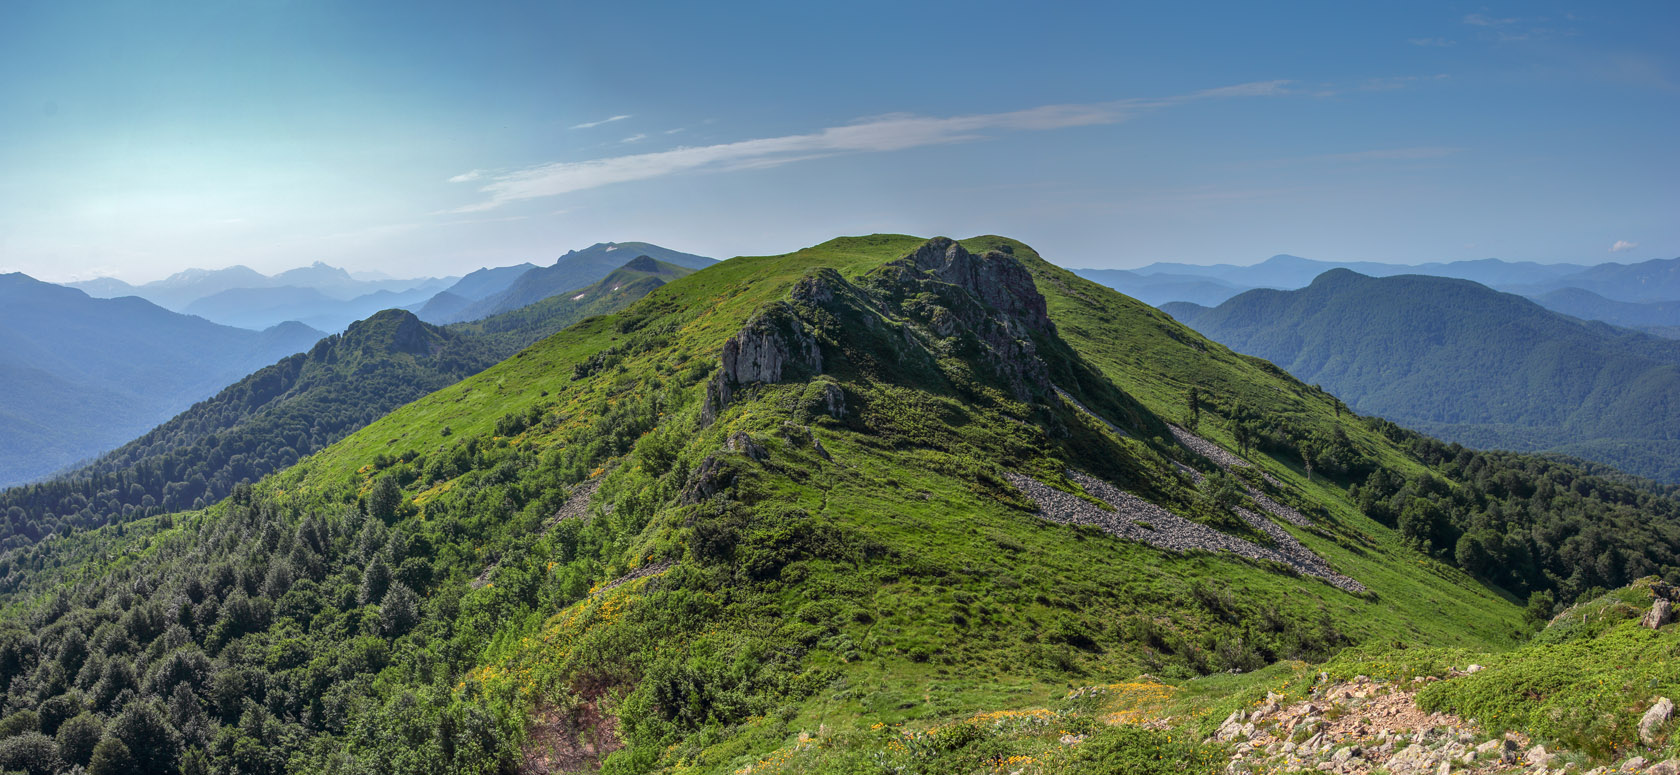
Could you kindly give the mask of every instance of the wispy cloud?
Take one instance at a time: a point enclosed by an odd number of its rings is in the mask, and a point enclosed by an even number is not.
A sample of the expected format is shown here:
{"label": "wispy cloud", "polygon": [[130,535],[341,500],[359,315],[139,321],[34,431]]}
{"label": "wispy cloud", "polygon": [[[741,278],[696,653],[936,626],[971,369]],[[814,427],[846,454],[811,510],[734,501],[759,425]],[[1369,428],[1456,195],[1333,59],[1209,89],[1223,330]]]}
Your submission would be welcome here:
{"label": "wispy cloud", "polygon": [[643,140],[649,136],[644,133],[638,133],[624,138],[619,142],[624,143],[634,143]]}
{"label": "wispy cloud", "polygon": [[1640,243],[1624,240],[1616,240],[1608,251],[1612,253],[1626,252],[1637,248]]}
{"label": "wispy cloud", "polygon": [[1010,112],[941,117],[900,114],[873,117],[808,133],[581,161],[551,163],[491,176],[481,190],[489,199],[456,209],[457,213],[489,210],[510,202],[559,195],[620,183],[645,180],[691,171],[726,171],[772,167],[843,154],[892,152],[919,147],[977,140],[1001,132],[1027,132],[1119,123],[1148,111],[1201,100],[1288,95],[1288,82],[1279,80],[1232,85],[1172,97],[1083,104],[1050,105]]}
{"label": "wispy cloud", "polygon": [[480,179],[485,176],[485,171],[475,169],[449,178],[447,182],[454,183],[461,183],[474,181]]}
{"label": "wispy cloud", "polygon": [[1461,21],[1467,25],[1485,27],[1493,27],[1504,26],[1517,23],[1519,20],[1515,18],[1497,18],[1478,13],[1473,13],[1465,16]]}
{"label": "wispy cloud", "polygon": [[614,122],[625,120],[631,118],[631,115],[616,115],[608,118],[595,121],[577,124],[570,127],[572,129],[585,129],[592,128]]}

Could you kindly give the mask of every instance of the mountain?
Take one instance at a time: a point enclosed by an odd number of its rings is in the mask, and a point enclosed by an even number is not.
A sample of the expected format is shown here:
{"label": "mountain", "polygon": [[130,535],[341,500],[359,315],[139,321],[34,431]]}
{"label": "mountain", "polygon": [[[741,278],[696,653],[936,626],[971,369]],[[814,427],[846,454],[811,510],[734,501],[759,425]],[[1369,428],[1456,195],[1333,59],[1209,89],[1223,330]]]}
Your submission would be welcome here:
{"label": "mountain", "polygon": [[[585,319],[479,374],[412,402],[216,505],[33,541],[15,534],[0,543],[0,663],[19,742],[0,745],[80,766],[98,738],[102,769],[236,771],[994,772],[1006,767],[1073,774],[1223,771],[1227,747],[1202,741],[1222,728],[1266,732],[1283,703],[1353,703],[1345,680],[1395,679],[1426,672],[1514,714],[1508,728],[1553,746],[1582,728],[1606,751],[1629,749],[1643,704],[1673,684],[1662,670],[1674,634],[1635,634],[1620,608],[1587,626],[1621,628],[1603,644],[1645,666],[1635,682],[1604,686],[1588,652],[1514,649],[1562,601],[1593,605],[1596,593],[1650,574],[1680,575],[1680,505],[1664,489],[1555,460],[1464,450],[1349,411],[1332,396],[1199,336],[1159,311],[1046,263],[1026,245],[994,236],[961,241],[877,235],[839,239],[785,256],[739,258],[665,283],[622,311]],[[1490,675],[1455,684],[1466,659],[1492,654]],[[1299,731],[1301,755],[1329,755],[1313,721]],[[1541,657],[1594,667],[1592,691]],[[1582,715],[1526,711],[1558,696],[1582,703]],[[1546,677],[1544,699],[1498,683]]]}
{"label": "mountain", "polygon": [[575,293],[552,296],[525,307],[472,322],[452,324],[451,330],[469,332],[501,344],[501,348],[509,351],[547,336],[589,316],[614,312],[645,296],[666,283],[690,274],[696,270],[641,255],[631,260],[594,284]]}
{"label": "mountain", "polygon": [[[312,348],[259,370],[130,442],[82,466],[40,483],[0,491],[0,514],[17,508],[13,518],[38,525],[35,537],[61,530],[90,528],[221,501],[240,481],[254,481],[292,464],[405,403],[474,374],[585,317],[619,310],[670,280],[693,271],[640,256],[577,296],[552,298],[531,307],[479,321],[442,328],[423,323],[411,313],[392,308],[350,325],[344,333],[323,338]],[[84,398],[61,386],[50,386],[43,375],[20,373],[15,377],[52,387],[69,414]],[[274,333],[320,335],[296,323],[270,330]]]}
{"label": "mountain", "polygon": [[1316,383],[1347,400],[1351,407],[1476,447],[1560,452],[1613,465],[1631,473],[1675,483],[1680,477],[1680,344],[1599,323],[1585,322],[1548,310],[1529,300],[1463,280],[1418,276],[1371,278],[1340,268],[1323,274],[1308,287],[1295,291],[1252,290],[1211,309],[1179,304],[1163,307],[1173,317],[1233,349],[1272,361],[1304,381]]}
{"label": "mountain", "polygon": [[76,470],[39,484],[0,491],[0,512],[16,507],[22,517],[51,524],[52,514],[75,515],[71,525],[83,529],[149,514],[197,508],[222,499],[242,480],[255,480],[289,465],[403,404],[477,372],[509,355],[474,337],[430,326],[404,310],[387,310],[349,326],[343,333],[322,338],[306,352],[291,355],[253,373],[126,444]]}
{"label": "mountain", "polygon": [[1553,291],[1533,298],[1538,303],[1551,310],[1583,319],[1603,321],[1618,326],[1637,329],[1659,335],[1680,325],[1680,301],[1650,302],[1639,303],[1612,300],[1588,290],[1570,287]]}
{"label": "mountain", "polygon": [[271,287],[230,289],[196,300],[181,311],[224,324],[259,330],[292,319],[325,331],[341,331],[349,324],[380,310],[419,304],[433,297],[448,281],[433,279],[401,292],[380,290],[347,299],[340,299],[314,287],[288,285]]}
{"label": "mountain", "polygon": [[1575,288],[1589,291],[1614,301],[1637,303],[1680,301],[1680,258],[1658,259],[1632,264],[1601,264],[1561,278],[1550,278],[1544,281],[1533,279],[1513,284],[1506,289],[1528,295],[1541,295],[1564,288]]}
{"label": "mountain", "polygon": [[482,268],[466,275],[453,285],[439,292],[416,310],[420,318],[429,322],[440,323],[456,320],[455,314],[473,302],[503,291],[523,274],[537,268],[535,264],[524,263],[518,265],[493,268]]}
{"label": "mountain", "polygon": [[[253,297],[273,307],[276,299],[303,289],[313,289],[328,299],[347,301],[379,292],[401,293],[424,287],[433,293],[449,285],[456,278],[424,278],[404,279],[356,277],[343,269],[316,262],[309,266],[285,271],[270,277],[242,265],[217,270],[187,269],[160,280],[135,286],[108,277],[65,284],[101,298],[137,296],[174,311],[187,311],[195,302],[230,291],[258,289],[275,289],[276,296],[257,294]],[[271,315],[264,319],[270,323],[302,317],[298,315],[277,317]]]}
{"label": "mountain", "polygon": [[[1498,259],[1485,259],[1412,265],[1375,262],[1340,262],[1315,260],[1280,254],[1254,265],[1201,265],[1170,263],[1155,263],[1133,271],[1145,275],[1183,275],[1216,279],[1237,287],[1290,289],[1303,287],[1326,271],[1340,268],[1375,277],[1414,274],[1465,279],[1496,287],[1512,286],[1573,276],[1590,268],[1579,264],[1541,264],[1534,262],[1509,262]],[[1607,264],[1600,267],[1620,266]]]}
{"label": "mountain", "polygon": [[464,276],[445,291],[471,300],[481,299],[505,290],[522,275],[531,270],[538,269],[536,265],[527,262],[517,265],[492,268],[482,268]]}
{"label": "mountain", "polygon": [[663,262],[692,269],[700,269],[715,263],[714,259],[679,252],[642,242],[598,243],[582,250],[569,251],[552,265],[532,269],[522,274],[503,291],[485,297],[447,317],[447,322],[476,320],[521,308],[550,297],[584,288],[600,280],[625,262],[626,258],[645,255]]}
{"label": "mountain", "polygon": [[1104,269],[1072,269],[1075,274],[1119,291],[1148,304],[1157,305],[1175,301],[1184,301],[1205,305],[1215,305],[1249,288],[1248,286],[1236,286],[1220,280],[1179,274],[1144,274],[1126,270]]}
{"label": "mountain", "polygon": [[5,400],[0,408],[0,484],[15,484],[35,479],[119,445],[261,365],[308,347],[321,332],[291,325],[268,332],[246,331],[171,312],[138,298],[94,299],[78,290],[41,282],[17,273],[0,276],[0,383],[5,385]]}

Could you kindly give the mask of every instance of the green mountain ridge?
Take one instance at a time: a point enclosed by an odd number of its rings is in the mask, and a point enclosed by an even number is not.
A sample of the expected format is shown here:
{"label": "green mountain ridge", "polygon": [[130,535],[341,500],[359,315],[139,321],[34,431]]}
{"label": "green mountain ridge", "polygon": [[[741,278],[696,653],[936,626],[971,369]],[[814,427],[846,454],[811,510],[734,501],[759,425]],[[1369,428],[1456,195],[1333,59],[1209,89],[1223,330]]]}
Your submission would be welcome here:
{"label": "green mountain ridge", "polygon": [[442,328],[424,323],[411,313],[392,308],[350,325],[344,333],[323,338],[314,347],[254,373],[154,429],[82,467],[42,483],[0,491],[0,512],[10,516],[0,527],[0,546],[16,546],[55,533],[203,506],[223,499],[241,481],[254,481],[289,465],[399,406],[480,371],[535,341],[588,316],[620,309],[669,279],[691,271],[642,257],[572,297],[560,297],[482,321]]}
{"label": "green mountain ridge", "polygon": [[1680,343],[1552,312],[1531,301],[1462,280],[1417,276],[1370,278],[1345,270],[1332,270],[1299,291],[1250,291],[1211,309],[1179,304],[1163,306],[1176,318],[1234,349],[1273,361],[1305,381],[1322,384],[1360,411],[1375,413],[1420,430],[1477,447],[1562,452],[1615,466],[1630,473],[1672,483],[1680,480],[1680,378]]}
{"label": "green mountain ridge", "polygon": [[[1514,599],[1441,558],[1440,539],[1458,530],[1509,587],[1569,599],[1649,573],[1677,574],[1675,502],[1550,460],[1472,453],[1351,413],[1333,397],[1201,337],[1158,311],[1048,264],[1024,244],[994,236],[953,241],[877,235],[839,239],[787,255],[735,258],[662,285],[620,312],[585,319],[478,374],[412,402],[215,506],[46,540],[0,554],[0,675],[29,745],[47,740],[64,766],[88,762],[93,740],[118,764],[246,772],[741,772],[967,772],[1033,764],[1016,733],[1065,718],[1039,711],[1079,687],[1114,687],[1144,673],[1246,702],[1229,670],[1266,680],[1290,659],[1324,660],[1350,644],[1504,649],[1526,630]],[[1348,591],[1279,563],[1218,552],[1165,550],[1064,518],[1017,476],[1109,515],[1098,501],[1130,505],[1109,487],[1191,525],[1264,547],[1296,544],[1366,590]],[[1196,755],[1196,742],[1085,720],[1078,747],[1053,743],[1040,772],[1113,773],[1117,756]]]}

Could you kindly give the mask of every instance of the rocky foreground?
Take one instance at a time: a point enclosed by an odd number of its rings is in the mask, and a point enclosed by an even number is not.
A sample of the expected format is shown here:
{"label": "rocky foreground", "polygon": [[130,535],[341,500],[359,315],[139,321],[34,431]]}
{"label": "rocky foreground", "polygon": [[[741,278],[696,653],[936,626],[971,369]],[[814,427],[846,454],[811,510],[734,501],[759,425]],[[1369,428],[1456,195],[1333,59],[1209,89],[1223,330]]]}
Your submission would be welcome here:
{"label": "rocky foreground", "polygon": [[[1520,734],[1488,735],[1474,722],[1448,714],[1423,712],[1414,701],[1417,690],[1435,678],[1421,678],[1410,684],[1391,684],[1358,677],[1351,681],[1328,684],[1314,691],[1310,700],[1288,703],[1275,693],[1253,710],[1232,712],[1209,741],[1234,746],[1228,773],[1327,772],[1355,775],[1386,772],[1395,775],[1446,775],[1450,773],[1494,773],[1525,772],[1537,775],[1633,773],[1648,775],[1680,775],[1680,758],[1655,762],[1636,755],[1614,766],[1582,767],[1579,756],[1548,750]],[[1661,713],[1662,702],[1651,713]],[[1467,673],[1481,669],[1472,664]]]}

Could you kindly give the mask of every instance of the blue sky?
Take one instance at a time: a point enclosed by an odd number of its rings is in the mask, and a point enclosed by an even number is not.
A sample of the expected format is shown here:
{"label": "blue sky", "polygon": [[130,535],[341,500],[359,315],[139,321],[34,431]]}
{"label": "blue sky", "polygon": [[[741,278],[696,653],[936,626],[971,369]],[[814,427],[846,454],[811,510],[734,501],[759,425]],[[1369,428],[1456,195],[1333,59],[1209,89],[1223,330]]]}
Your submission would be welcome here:
{"label": "blue sky", "polygon": [[269,272],[316,261],[401,275],[445,274],[552,257],[597,241],[642,240],[718,257],[783,252],[842,234],[1015,235],[1062,265],[1129,267],[1160,261],[1251,263],[1273,254],[1411,262],[1481,258],[1589,262],[1680,257],[1680,55],[1680,6],[1673,3],[1304,3],[567,3],[65,2],[16,0],[0,5],[0,268],[57,280],[106,274],[142,282],[188,266],[248,265]]}

